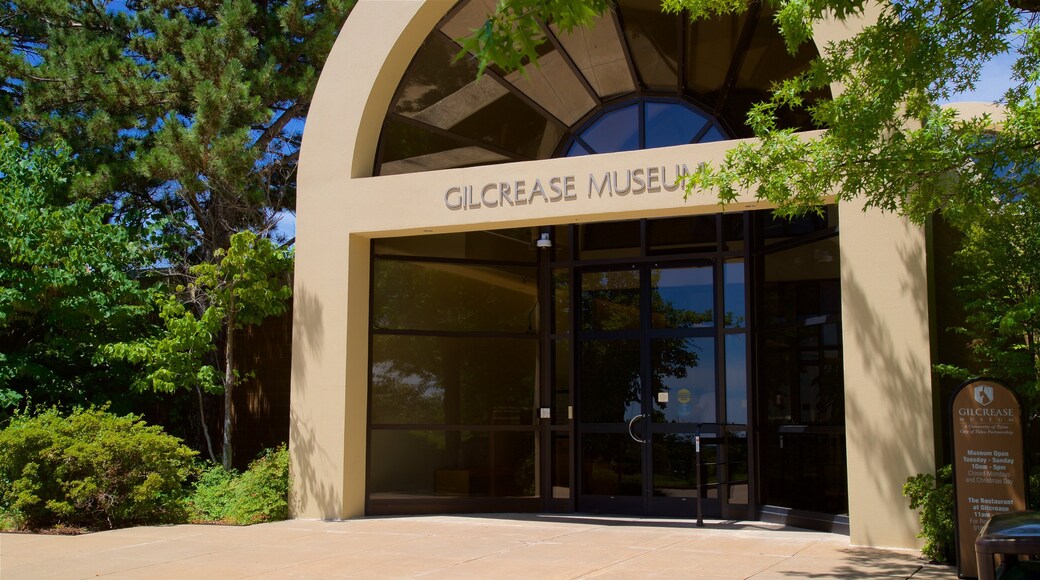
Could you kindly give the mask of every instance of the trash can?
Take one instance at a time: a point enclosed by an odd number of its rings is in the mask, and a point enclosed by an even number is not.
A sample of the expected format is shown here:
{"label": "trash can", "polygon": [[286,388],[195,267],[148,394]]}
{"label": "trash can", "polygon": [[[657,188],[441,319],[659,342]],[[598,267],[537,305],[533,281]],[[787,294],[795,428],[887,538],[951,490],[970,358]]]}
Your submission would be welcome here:
{"label": "trash can", "polygon": [[[1040,556],[1040,512],[1030,511],[1022,511],[995,515],[991,517],[981,530],[975,544],[978,567],[978,576],[980,580],[995,580],[999,578],[1006,580],[1033,578],[1040,580],[1040,561],[1022,560],[1018,556]],[[995,560],[996,555],[1002,555],[999,569]]]}

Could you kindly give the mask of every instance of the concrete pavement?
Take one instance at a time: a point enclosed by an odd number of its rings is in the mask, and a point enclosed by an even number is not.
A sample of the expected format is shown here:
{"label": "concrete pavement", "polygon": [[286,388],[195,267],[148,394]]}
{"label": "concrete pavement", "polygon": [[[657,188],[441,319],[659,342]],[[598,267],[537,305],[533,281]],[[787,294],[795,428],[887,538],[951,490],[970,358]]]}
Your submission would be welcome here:
{"label": "concrete pavement", "polygon": [[0,534],[0,580],[103,578],[191,579],[278,578],[551,578],[695,578],[699,579],[884,578],[957,578],[953,567],[928,565],[916,552],[852,547],[847,537],[756,522],[708,522],[700,529],[691,520],[547,515],[502,515],[369,518],[335,522],[297,520],[243,527],[188,525],[131,528],[76,536]]}

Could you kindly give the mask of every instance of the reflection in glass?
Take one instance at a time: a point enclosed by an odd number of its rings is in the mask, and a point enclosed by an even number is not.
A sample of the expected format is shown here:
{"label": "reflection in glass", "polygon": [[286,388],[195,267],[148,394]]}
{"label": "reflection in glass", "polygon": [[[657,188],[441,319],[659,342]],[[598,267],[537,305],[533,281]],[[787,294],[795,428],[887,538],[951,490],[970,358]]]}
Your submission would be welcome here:
{"label": "reflection in glass", "polygon": [[[653,495],[658,497],[697,498],[697,479],[695,457],[695,433],[671,433],[669,434],[654,434],[653,439]],[[705,498],[714,498],[718,497],[715,485],[718,481],[716,463],[717,445],[702,445],[702,488]]]}
{"label": "reflection in glass", "polygon": [[557,334],[565,334],[571,332],[570,287],[570,273],[569,269],[558,269],[553,271],[552,277],[553,285],[553,332]]}
{"label": "reflection in glass", "polygon": [[465,264],[438,262],[418,262],[376,259],[373,266],[372,323],[374,329],[388,329],[533,332],[537,330],[535,311],[537,302],[537,274],[534,268],[498,266],[474,266]]}
{"label": "reflection in glass", "polygon": [[625,422],[642,413],[640,371],[640,340],[588,340],[581,343],[581,421],[587,423],[612,423]]}
{"label": "reflection in glass", "polygon": [[570,437],[568,433],[551,432],[552,467],[551,475],[552,495],[553,499],[568,499],[571,495],[570,468]]}
{"label": "reflection in glass", "polygon": [[649,252],[653,254],[667,254],[701,252],[714,251],[716,244],[716,217],[712,215],[704,216],[690,216],[649,220],[647,226]]}
{"label": "reflection in glass", "polygon": [[539,47],[540,53],[534,66],[528,65],[523,72],[517,71],[508,74],[505,79],[543,108],[568,126],[575,123],[592,110],[596,103],[559,51],[555,50],[551,43],[546,42]]}
{"label": "reflection in glass", "polygon": [[714,323],[713,268],[709,266],[657,269],[651,270],[651,290],[652,324],[653,328],[692,328],[711,327]]}
{"label": "reflection in glass", "polygon": [[574,141],[568,149],[566,155],[568,157],[578,156],[591,154],[591,152],[583,146],[577,141]]}
{"label": "reflection in glass", "polygon": [[746,425],[748,420],[747,358],[747,340],[745,334],[727,334],[725,339],[726,387],[726,423]]}
{"label": "reflection in glass", "polygon": [[619,270],[615,271],[588,272],[581,274],[581,307],[582,329],[592,331],[614,331],[638,329],[640,317],[640,278],[638,270]]}
{"label": "reflection in glass", "polygon": [[619,0],[618,7],[632,57],[641,80],[650,90],[675,90],[678,85],[678,72],[679,28],[682,16],[675,14],[666,14],[662,12],[659,0]]}
{"label": "reflection in glass", "polygon": [[536,435],[532,432],[503,432],[396,430],[372,429],[370,437],[370,457],[379,459],[369,463],[368,491],[371,499],[387,499],[453,497],[536,497]]}
{"label": "reflection in glass", "polygon": [[732,431],[726,433],[725,442],[725,453],[727,460],[727,479],[729,483],[728,496],[728,503],[746,505],[749,501],[749,483],[748,458],[747,431]]}
{"label": "reflection in glass", "polygon": [[538,237],[536,228],[514,228],[489,231],[475,231],[462,233],[436,234],[375,239],[372,243],[373,251],[377,256],[386,255],[402,256],[525,262],[534,265],[537,259],[534,242]]}
{"label": "reflection in glass", "polygon": [[382,136],[383,142],[383,162],[380,169],[380,175],[392,175],[475,165],[485,165],[509,161],[511,157],[479,147],[458,139],[432,132],[390,117],[386,122]]}
{"label": "reflection in glass", "polygon": [[636,87],[627,63],[621,38],[612,18],[609,13],[597,18],[588,28],[578,27],[565,34],[554,24],[550,25],[553,31],[580,71],[599,96],[605,99],[634,91]]}
{"label": "reflection in glass", "polygon": [[572,361],[570,344],[570,340],[557,340],[553,342],[555,351],[553,360],[554,368],[552,390],[552,398],[553,402],[552,419],[553,424],[569,424],[569,417],[570,395],[571,391],[570,366]]}
{"label": "reflection in glass", "polygon": [[603,153],[636,150],[640,148],[639,137],[639,107],[637,103],[617,110],[603,116],[582,133],[582,137],[585,143],[592,148],[594,153]]}
{"label": "reflection in glass", "polygon": [[639,221],[623,221],[578,225],[578,234],[580,241],[580,254],[579,258],[583,260],[640,256],[641,235]]}
{"label": "reflection in glass", "polygon": [[714,337],[713,338],[657,339],[652,341],[653,419],[654,423],[716,423],[716,397]]}
{"label": "reflection in glass", "polygon": [[627,434],[594,434],[581,435],[581,486],[583,494],[622,496],[640,496],[642,492],[642,476],[641,447],[630,439]]}
{"label": "reflection in glass", "polygon": [[827,321],[827,316],[840,316],[840,285],[839,244],[837,236],[786,250],[767,254],[764,259],[764,278],[762,286],[762,311],[760,321],[767,326],[796,323],[805,324],[818,324]]}
{"label": "reflection in glass", "polygon": [[537,340],[415,336],[373,335],[372,341],[371,394],[371,424],[478,424],[533,425],[537,391],[535,387]]}
{"label": "reflection in glass", "polygon": [[724,264],[723,276],[724,280],[724,325],[726,329],[737,328],[744,328],[746,324],[745,270],[743,260],[727,260]]}
{"label": "reflection in glass", "polygon": [[645,148],[663,147],[688,144],[698,135],[709,121],[707,117],[677,103],[647,102],[645,106]]}
{"label": "reflection in glass", "polygon": [[736,50],[746,16],[746,12],[742,14],[717,16],[690,20],[685,24],[687,28],[685,84],[707,102],[714,105],[724,84]]}

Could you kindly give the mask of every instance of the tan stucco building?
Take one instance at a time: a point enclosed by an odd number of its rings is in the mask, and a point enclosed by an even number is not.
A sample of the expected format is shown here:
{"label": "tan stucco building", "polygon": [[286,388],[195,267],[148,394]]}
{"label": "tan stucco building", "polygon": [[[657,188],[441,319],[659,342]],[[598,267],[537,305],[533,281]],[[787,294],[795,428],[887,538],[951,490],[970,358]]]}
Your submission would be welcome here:
{"label": "tan stucco building", "polygon": [[[693,516],[699,494],[706,516],[780,521],[849,533],[854,544],[915,547],[917,524],[900,491],[906,476],[935,469],[931,344],[927,232],[895,217],[844,204],[793,222],[777,220],[751,196],[722,209],[709,194],[683,199],[674,177],[703,161],[718,161],[736,140],[751,137],[742,119],[773,81],[800,70],[826,42],[852,33],[846,24],[825,23],[798,55],[787,55],[765,9],[701,24],[661,14],[654,0],[624,0],[592,28],[564,34],[549,24],[539,63],[523,75],[492,70],[476,81],[476,64],[452,41],[483,22],[489,0],[359,0],[326,64],[308,118],[300,163],[294,313],[291,436],[296,517],[335,519],[377,514],[541,511]],[[813,134],[806,113],[792,110],[783,121]],[[693,462],[699,434],[702,466]]]}

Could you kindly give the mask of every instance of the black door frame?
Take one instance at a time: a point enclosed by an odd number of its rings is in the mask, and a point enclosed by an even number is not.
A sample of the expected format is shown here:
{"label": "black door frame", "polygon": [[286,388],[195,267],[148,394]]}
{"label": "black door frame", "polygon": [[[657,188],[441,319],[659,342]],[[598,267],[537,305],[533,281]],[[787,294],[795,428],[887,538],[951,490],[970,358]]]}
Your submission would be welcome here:
{"label": "black door frame", "polygon": [[[570,381],[567,425],[543,421],[542,468],[543,509],[548,512],[592,511],[588,498],[579,501],[581,487],[579,438],[581,434],[577,404],[579,343],[587,337],[577,331],[579,302],[579,278],[582,271],[626,268],[637,268],[648,273],[654,267],[680,267],[685,264],[710,262],[713,266],[716,321],[711,334],[715,342],[716,395],[723,423],[703,425],[704,432],[716,436],[703,438],[704,444],[719,444],[721,470],[716,488],[720,496],[711,512],[726,518],[747,518],[756,513],[755,438],[750,414],[745,425],[725,425],[725,401],[726,367],[724,357],[725,337],[732,334],[745,335],[747,356],[744,370],[749,412],[754,408],[752,374],[754,351],[752,347],[751,212],[727,215],[741,226],[743,235],[734,251],[728,248],[724,232],[723,214],[714,214],[716,231],[714,250],[656,256],[648,252],[647,219],[631,220],[640,224],[640,246],[638,256],[579,260],[578,225],[545,227],[540,232],[550,234],[555,247],[541,256],[541,303],[555,306],[553,291],[553,273],[565,271],[569,293],[570,328],[561,330],[553,327],[553,308],[541,308],[541,326],[543,333],[542,360],[554,362],[542,366],[542,403],[551,403],[554,367],[558,364],[554,346],[557,340],[569,340],[570,346],[567,375]],[[721,317],[724,291],[724,265],[729,260],[741,260],[744,266],[744,310],[747,320],[741,329],[726,329]],[[725,453],[727,442],[734,432],[742,434],[746,448],[746,468],[747,504],[730,504],[727,500],[728,483],[732,482]],[[549,440],[552,432],[564,432],[569,436],[570,492],[566,499],[552,498],[551,471],[554,459]],[[652,490],[652,456],[643,461],[644,485]],[[672,509],[654,510],[648,505],[639,510],[650,515],[678,515]],[[674,432],[691,432],[685,428],[659,424],[658,435]],[[649,304],[649,283],[641,284],[641,304]],[[652,387],[645,382],[650,368],[641,368],[641,375],[644,379],[644,396]],[[649,367],[650,355],[645,351],[641,356],[641,366]],[[650,336],[640,336],[640,340],[649,345]],[[649,456],[653,449],[644,449],[643,453]]]}

